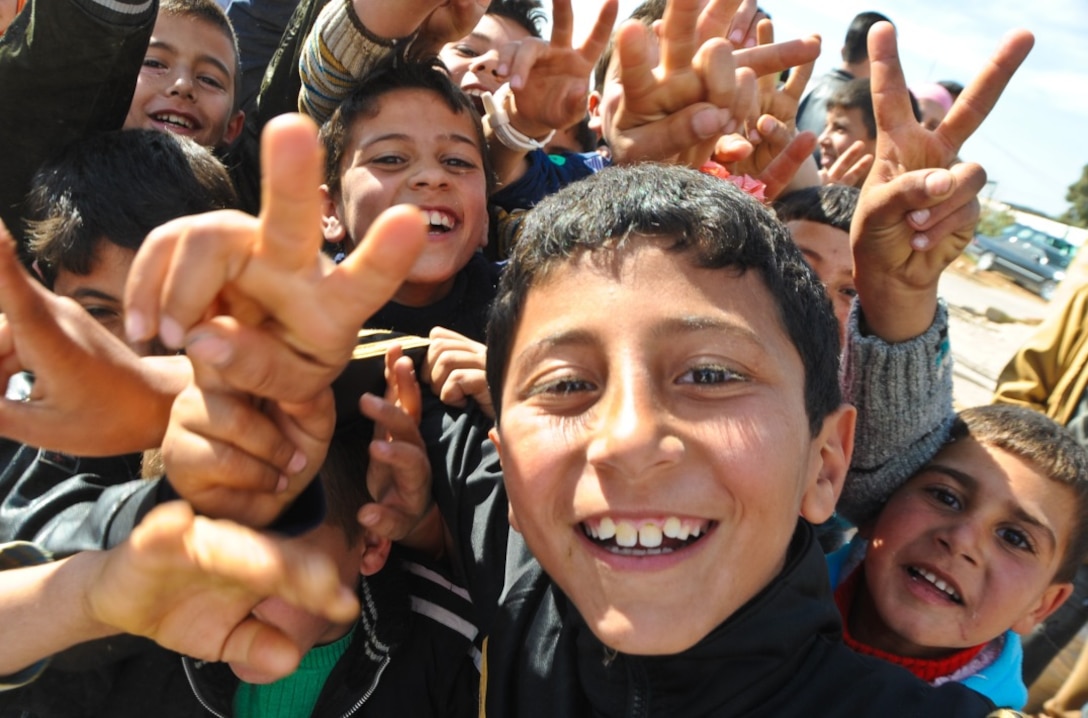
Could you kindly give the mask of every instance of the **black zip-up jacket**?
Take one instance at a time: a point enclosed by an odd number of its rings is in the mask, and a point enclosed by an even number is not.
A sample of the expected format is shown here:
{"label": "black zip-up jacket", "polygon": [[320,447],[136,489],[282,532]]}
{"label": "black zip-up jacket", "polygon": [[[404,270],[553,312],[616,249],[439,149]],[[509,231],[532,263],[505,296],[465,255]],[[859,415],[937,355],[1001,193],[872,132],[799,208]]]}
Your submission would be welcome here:
{"label": "black zip-up jacket", "polygon": [[[312,718],[356,718],[393,716],[470,718],[477,715],[479,675],[476,664],[478,657],[467,594],[430,566],[413,559],[392,557],[384,570],[360,582],[359,593],[362,610],[352,641],[329,675],[311,714]],[[95,668],[70,671],[53,664],[32,684],[0,694],[0,716],[20,715],[19,711],[42,718],[184,718],[229,717],[239,681],[226,664],[194,661],[140,639],[123,656],[96,643],[94,652]]]}
{"label": "black zip-up jacket", "polygon": [[[789,548],[784,569],[771,584],[691,649],[673,656],[643,657],[612,653],[591,633],[575,609],[531,556],[520,535],[508,529],[506,497],[494,449],[484,440],[489,422],[472,412],[445,417],[442,432],[443,450],[431,449],[436,498],[457,543],[460,570],[464,571],[487,640],[482,685],[487,715],[513,718],[601,716],[740,716],[853,718],[857,716],[985,717],[994,707],[986,698],[956,683],[933,688],[900,667],[855,653],[842,644],[840,616],[833,602],[826,563],[811,526],[801,519]],[[693,595],[692,601],[711,599]]]}

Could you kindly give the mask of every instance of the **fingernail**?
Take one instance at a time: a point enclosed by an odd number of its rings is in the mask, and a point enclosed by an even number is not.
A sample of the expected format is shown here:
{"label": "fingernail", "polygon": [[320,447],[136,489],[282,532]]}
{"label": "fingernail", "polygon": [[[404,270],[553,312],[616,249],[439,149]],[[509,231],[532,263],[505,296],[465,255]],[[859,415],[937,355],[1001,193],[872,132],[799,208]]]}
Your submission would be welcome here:
{"label": "fingernail", "polygon": [[723,134],[731,134],[735,133],[738,129],[738,123],[734,120],[729,120],[723,129]]}
{"label": "fingernail", "polygon": [[520,75],[515,75],[510,78],[509,82],[511,89],[522,89],[524,82]]}
{"label": "fingernail", "polygon": [[128,310],[125,314],[125,329],[127,337],[131,341],[139,341],[146,338],[147,327],[147,323],[142,313],[136,310]]}
{"label": "fingernail", "polygon": [[306,467],[307,461],[306,455],[301,450],[296,450],[291,459],[287,467],[288,474],[296,474]]}
{"label": "fingernail", "polygon": [[760,132],[765,135],[772,133],[775,128],[773,119],[768,116],[763,116],[757,122],[757,127]]}
{"label": "fingernail", "polygon": [[755,128],[749,130],[747,135],[750,142],[759,143],[762,139],[760,132]]}
{"label": "fingernail", "polygon": [[926,178],[925,183],[927,192],[932,196],[937,196],[944,195],[950,192],[952,187],[952,183],[951,174],[947,171],[943,170],[939,170],[929,174]]}
{"label": "fingernail", "polygon": [[921,251],[927,250],[929,247],[929,238],[924,234],[915,234],[910,241],[911,247],[916,250]]}
{"label": "fingernail", "polygon": [[277,483],[274,490],[275,493],[282,493],[286,491],[289,485],[289,480],[287,476],[281,474],[278,479]]}
{"label": "fingernail", "polygon": [[928,220],[930,216],[930,210],[926,208],[916,210],[909,213],[909,219],[915,224],[920,226],[925,224]]}
{"label": "fingernail", "polygon": [[741,43],[744,39],[744,33],[739,29],[732,32],[729,36],[729,40],[732,44],[737,45]]}
{"label": "fingernail", "polygon": [[695,114],[692,119],[692,128],[696,135],[702,138],[708,138],[717,135],[721,130],[722,124],[719,120],[717,109],[705,109]]}
{"label": "fingernail", "polygon": [[496,68],[495,72],[497,75],[504,76],[509,73],[509,66],[506,64],[501,64]]}
{"label": "fingernail", "polygon": [[228,362],[232,356],[232,346],[220,337],[210,334],[196,334],[186,345],[186,353],[191,357],[215,366],[220,366]]}
{"label": "fingernail", "polygon": [[159,329],[159,333],[163,342],[168,348],[175,349],[181,349],[184,343],[184,331],[178,322],[165,315],[160,318]]}
{"label": "fingernail", "polygon": [[744,46],[746,48],[752,48],[756,46],[756,40],[753,38],[749,38],[749,39],[745,41]]}
{"label": "fingernail", "polygon": [[373,526],[378,523],[379,517],[372,512],[360,512],[358,519],[361,524],[365,526]]}

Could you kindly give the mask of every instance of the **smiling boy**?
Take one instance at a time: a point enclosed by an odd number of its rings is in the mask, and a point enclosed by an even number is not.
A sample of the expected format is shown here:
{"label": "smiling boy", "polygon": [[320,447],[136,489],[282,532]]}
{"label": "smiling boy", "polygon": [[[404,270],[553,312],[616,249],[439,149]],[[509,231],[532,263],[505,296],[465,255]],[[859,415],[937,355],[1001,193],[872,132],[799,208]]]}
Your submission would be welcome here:
{"label": "smiling boy", "polygon": [[996,704],[1021,708],[1028,696],[1021,675],[1020,638],[1057,609],[1071,595],[1071,579],[1084,556],[1087,537],[1083,517],[1088,498],[1088,455],[1060,426],[1041,414],[1019,407],[995,405],[970,409],[959,414],[944,449],[894,493],[875,518],[861,527],[859,540],[830,558],[834,583],[842,582],[835,594],[847,627],[847,642],[853,649],[900,664],[928,681],[958,680],[993,699]]}

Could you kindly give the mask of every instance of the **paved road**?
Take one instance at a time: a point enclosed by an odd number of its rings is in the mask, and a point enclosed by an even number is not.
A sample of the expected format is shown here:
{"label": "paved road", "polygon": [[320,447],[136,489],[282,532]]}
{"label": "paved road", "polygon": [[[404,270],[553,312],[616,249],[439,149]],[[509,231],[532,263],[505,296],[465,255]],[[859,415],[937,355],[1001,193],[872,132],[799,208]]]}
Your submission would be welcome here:
{"label": "paved road", "polygon": [[[989,403],[999,373],[1017,349],[1034,330],[1037,323],[1048,311],[1050,304],[998,276],[984,273],[977,276],[955,265],[941,277],[940,292],[950,309],[950,335],[955,362],[954,383],[954,396],[957,406],[963,407]],[[1013,321],[993,321],[987,317],[987,311],[993,317],[995,308]]]}

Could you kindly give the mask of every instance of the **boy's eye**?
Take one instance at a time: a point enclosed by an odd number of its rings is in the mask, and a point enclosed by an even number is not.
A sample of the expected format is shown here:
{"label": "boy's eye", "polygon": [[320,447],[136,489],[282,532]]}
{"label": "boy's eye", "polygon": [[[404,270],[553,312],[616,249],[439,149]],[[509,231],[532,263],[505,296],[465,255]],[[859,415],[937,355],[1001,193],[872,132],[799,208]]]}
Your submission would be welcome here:
{"label": "boy's eye", "polygon": [[839,289],[839,293],[848,297],[853,298],[857,296],[857,290],[853,287],[842,287]]}
{"label": "boy's eye", "polygon": [[467,159],[459,157],[449,157],[444,160],[444,163],[452,167],[459,169],[474,169],[478,166],[473,162]]}
{"label": "boy's eye", "polygon": [[592,390],[594,388],[591,382],[579,378],[574,376],[565,376],[543,382],[533,387],[530,393],[532,395],[542,395],[565,396]]}
{"label": "boy's eye", "polygon": [[458,55],[462,57],[469,58],[477,57],[480,53],[470,46],[465,44],[458,44],[453,47],[453,51]]}
{"label": "boy's eye", "polygon": [[1034,553],[1034,548],[1027,534],[1020,530],[1013,528],[1003,528],[998,530],[998,534],[1001,539],[1011,546],[1017,549],[1024,550]]}
{"label": "boy's eye", "polygon": [[953,509],[960,509],[962,506],[959,498],[956,494],[941,486],[930,487],[926,490],[928,494],[941,504]]}
{"label": "boy's eye", "polygon": [[681,384],[706,385],[717,385],[740,381],[744,381],[746,377],[730,369],[724,367],[711,365],[695,367],[687,371],[678,378],[677,382]]}
{"label": "boy's eye", "polygon": [[202,83],[219,90],[225,89],[225,85],[216,77],[208,75],[203,75],[199,78]]}
{"label": "boy's eye", "polygon": [[368,161],[372,164],[395,166],[402,164],[406,161],[404,158],[398,155],[390,154],[384,154],[373,157]]}
{"label": "boy's eye", "polygon": [[155,58],[151,57],[145,57],[143,61],[143,66],[148,68],[155,69],[166,69],[166,64],[159,60]]}

